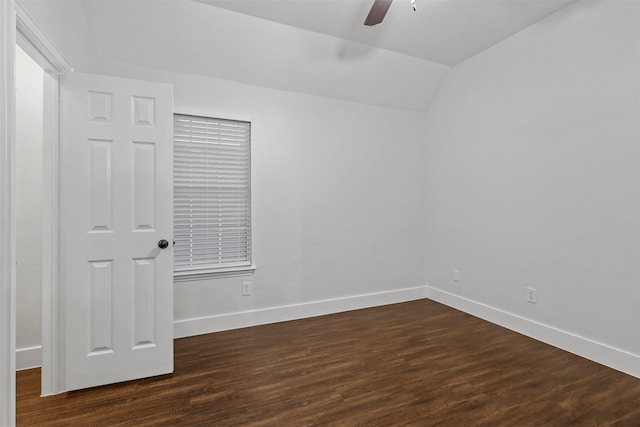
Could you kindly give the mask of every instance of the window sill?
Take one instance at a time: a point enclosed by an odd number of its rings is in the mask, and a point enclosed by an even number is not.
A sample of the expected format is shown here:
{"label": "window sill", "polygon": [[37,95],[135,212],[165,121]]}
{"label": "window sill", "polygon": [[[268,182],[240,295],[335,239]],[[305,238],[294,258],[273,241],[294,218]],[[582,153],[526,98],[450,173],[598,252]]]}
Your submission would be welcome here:
{"label": "window sill", "polygon": [[254,265],[243,266],[220,268],[209,270],[195,270],[174,272],[174,283],[179,282],[211,279],[231,277],[246,276],[253,275],[256,269]]}

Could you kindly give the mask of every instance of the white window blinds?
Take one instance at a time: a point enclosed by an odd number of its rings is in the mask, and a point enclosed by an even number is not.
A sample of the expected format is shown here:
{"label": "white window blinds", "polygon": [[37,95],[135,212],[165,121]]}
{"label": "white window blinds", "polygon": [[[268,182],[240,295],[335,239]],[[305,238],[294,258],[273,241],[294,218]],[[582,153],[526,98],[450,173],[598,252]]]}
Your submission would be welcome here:
{"label": "white window blinds", "polygon": [[176,276],[195,274],[214,273],[219,270],[251,265],[251,232],[250,123],[244,122],[174,114],[174,272]]}

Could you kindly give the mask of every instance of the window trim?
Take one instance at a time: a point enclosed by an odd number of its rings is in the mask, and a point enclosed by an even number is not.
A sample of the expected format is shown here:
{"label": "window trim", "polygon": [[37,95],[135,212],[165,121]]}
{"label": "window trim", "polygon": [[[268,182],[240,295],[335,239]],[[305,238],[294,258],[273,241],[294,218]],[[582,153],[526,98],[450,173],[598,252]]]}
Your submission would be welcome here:
{"label": "window trim", "polygon": [[256,266],[252,264],[252,265],[221,267],[214,269],[201,269],[200,271],[192,269],[190,270],[174,270],[174,282],[181,282],[229,277],[252,276],[255,272]]}
{"label": "window trim", "polygon": [[174,110],[173,116],[179,115],[231,121],[245,122],[249,123],[251,131],[251,136],[249,142],[249,168],[250,196],[249,200],[250,206],[250,237],[252,246],[250,256],[250,263],[240,263],[237,265],[229,265],[222,267],[200,267],[174,269],[173,272],[174,283],[221,278],[234,277],[250,276],[254,274],[257,268],[255,262],[254,237],[255,213],[254,196],[255,192],[254,187],[255,181],[253,165],[255,132],[255,124],[250,115],[242,115],[222,113],[217,113],[181,109],[181,111]]}

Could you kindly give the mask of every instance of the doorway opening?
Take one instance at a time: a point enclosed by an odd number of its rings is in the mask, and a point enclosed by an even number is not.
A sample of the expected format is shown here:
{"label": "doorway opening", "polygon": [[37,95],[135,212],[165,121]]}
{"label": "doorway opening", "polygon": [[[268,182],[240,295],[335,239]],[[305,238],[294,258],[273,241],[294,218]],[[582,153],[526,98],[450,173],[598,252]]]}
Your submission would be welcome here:
{"label": "doorway opening", "polygon": [[42,364],[42,309],[42,259],[43,185],[44,181],[43,168],[44,71],[24,50],[17,46],[16,51],[16,186],[15,190],[16,230],[16,370],[38,367]]}

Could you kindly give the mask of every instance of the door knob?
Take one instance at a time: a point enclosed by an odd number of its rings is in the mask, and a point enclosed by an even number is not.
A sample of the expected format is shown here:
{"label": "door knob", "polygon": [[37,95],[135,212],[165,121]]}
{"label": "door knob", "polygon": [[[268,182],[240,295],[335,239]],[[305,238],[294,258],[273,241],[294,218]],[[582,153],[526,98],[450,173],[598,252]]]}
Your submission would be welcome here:
{"label": "door knob", "polygon": [[163,239],[158,242],[158,247],[161,249],[166,249],[168,247],[169,243],[167,240]]}

